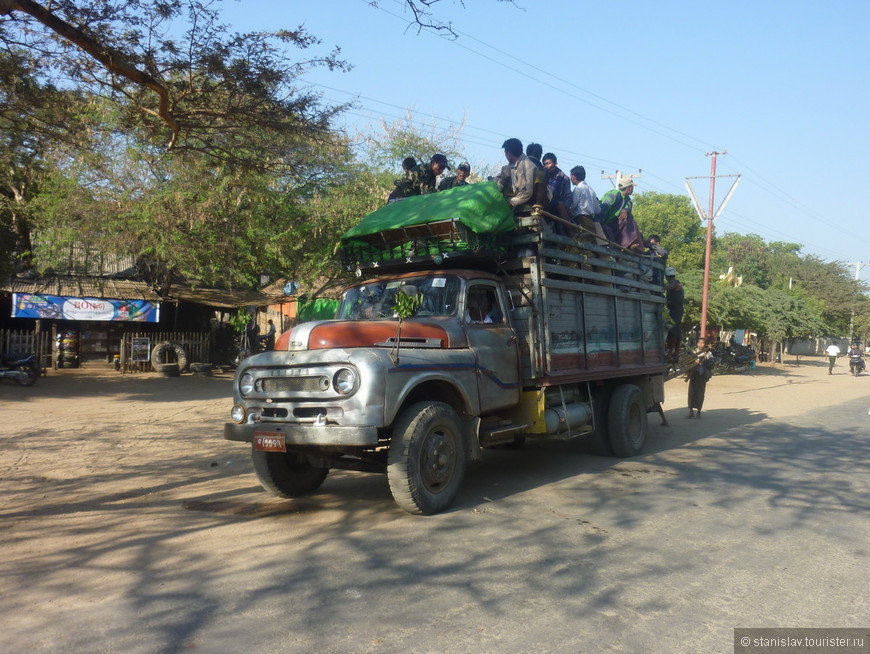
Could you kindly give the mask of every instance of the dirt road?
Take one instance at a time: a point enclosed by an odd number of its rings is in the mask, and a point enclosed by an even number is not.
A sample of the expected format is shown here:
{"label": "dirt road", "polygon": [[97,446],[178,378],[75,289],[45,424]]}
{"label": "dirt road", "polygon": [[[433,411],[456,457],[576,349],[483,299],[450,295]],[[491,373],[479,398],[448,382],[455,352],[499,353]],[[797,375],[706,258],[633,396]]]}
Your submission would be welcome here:
{"label": "dirt road", "polygon": [[703,419],[686,420],[684,381],[667,383],[667,429],[651,413],[648,452],[632,460],[596,458],[575,443],[533,443],[520,452],[492,451],[471,470],[455,509],[427,519],[404,514],[393,505],[383,477],[334,472],[317,494],[293,502],[274,499],[262,492],[251,470],[246,447],[220,438],[230,405],[230,376],[165,378],[153,374],[122,377],[115,372],[57,371],[28,388],[0,383],[0,621],[0,652],[253,652],[562,651],[679,652],[731,651],[731,629],[740,626],[867,626],[866,577],[868,549],[870,374],[851,379],[843,362],[830,377],[821,359],[716,378],[710,382]]}

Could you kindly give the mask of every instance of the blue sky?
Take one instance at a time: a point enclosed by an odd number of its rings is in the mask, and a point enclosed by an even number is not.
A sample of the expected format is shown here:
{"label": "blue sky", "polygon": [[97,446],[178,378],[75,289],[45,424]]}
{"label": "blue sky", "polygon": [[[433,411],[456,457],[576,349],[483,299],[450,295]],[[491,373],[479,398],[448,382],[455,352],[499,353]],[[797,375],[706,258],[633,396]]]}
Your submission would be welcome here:
{"label": "blue sky", "polygon": [[[460,38],[452,40],[408,27],[410,16],[400,0],[380,0],[375,8],[366,0],[290,2],[245,0],[225,3],[225,20],[238,32],[302,26],[323,41],[319,53],[337,45],[353,68],[349,73],[314,70],[303,77],[330,102],[355,101],[355,107],[341,122],[352,133],[378,130],[381,119],[393,123],[410,109],[420,121],[444,127],[465,122],[462,134],[466,157],[477,168],[503,165],[502,141],[509,137],[538,142],[558,155],[563,170],[581,163],[599,196],[612,186],[599,175],[642,170],[636,190],[684,194],[686,178],[710,175],[710,151],[728,151],[718,158],[718,174],[743,174],[739,186],[716,224],[717,232],[757,233],[767,239],[802,243],[804,253],[848,263],[870,262],[870,225],[865,217],[870,131],[867,120],[870,113],[870,2],[854,0],[825,3],[735,0],[729,3],[661,1],[586,2],[516,0],[516,6],[492,0],[443,0],[432,8],[439,18],[451,21]],[[704,210],[708,204],[709,180],[693,180]],[[731,184],[731,177],[717,180],[717,206]],[[861,278],[870,282],[870,264],[861,271]]]}

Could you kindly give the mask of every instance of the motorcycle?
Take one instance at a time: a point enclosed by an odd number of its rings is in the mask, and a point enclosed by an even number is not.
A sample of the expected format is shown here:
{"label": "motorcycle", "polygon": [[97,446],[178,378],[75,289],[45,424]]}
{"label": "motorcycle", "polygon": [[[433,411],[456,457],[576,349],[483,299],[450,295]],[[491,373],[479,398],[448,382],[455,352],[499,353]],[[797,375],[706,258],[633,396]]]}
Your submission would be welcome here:
{"label": "motorcycle", "polygon": [[849,361],[850,371],[854,376],[858,376],[865,368],[865,364],[863,356],[860,354],[849,354]]}
{"label": "motorcycle", "polygon": [[21,386],[30,386],[34,384],[40,372],[36,360],[36,356],[32,354],[27,355],[15,354],[4,354],[0,356],[0,380],[8,378],[13,380]]}
{"label": "motorcycle", "polygon": [[740,373],[755,368],[756,364],[756,356],[753,350],[744,346],[736,344],[729,344],[719,343],[712,351],[719,361],[718,369],[722,372],[733,372]]}

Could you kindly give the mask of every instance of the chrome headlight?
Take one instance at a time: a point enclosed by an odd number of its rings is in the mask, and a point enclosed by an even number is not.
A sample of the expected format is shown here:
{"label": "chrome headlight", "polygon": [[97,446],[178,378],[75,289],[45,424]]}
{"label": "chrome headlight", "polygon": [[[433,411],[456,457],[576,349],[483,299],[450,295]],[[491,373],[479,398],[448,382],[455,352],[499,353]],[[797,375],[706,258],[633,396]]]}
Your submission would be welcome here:
{"label": "chrome headlight", "polygon": [[354,370],[347,368],[343,368],[336,372],[333,378],[333,385],[335,389],[339,394],[344,395],[350,394],[356,390],[357,382],[357,375]]}
{"label": "chrome headlight", "polygon": [[241,395],[246,396],[254,391],[255,381],[253,377],[250,373],[245,373],[240,377],[239,382],[239,388]]}
{"label": "chrome headlight", "polygon": [[244,407],[240,405],[234,405],[231,410],[231,420],[235,423],[241,424],[245,421],[246,415],[246,411]]}

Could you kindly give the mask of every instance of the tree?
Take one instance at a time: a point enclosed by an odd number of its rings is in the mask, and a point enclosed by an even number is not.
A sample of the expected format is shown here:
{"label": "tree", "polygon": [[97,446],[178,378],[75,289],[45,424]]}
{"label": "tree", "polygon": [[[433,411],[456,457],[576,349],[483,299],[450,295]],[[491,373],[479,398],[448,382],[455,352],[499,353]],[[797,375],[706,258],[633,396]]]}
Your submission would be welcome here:
{"label": "tree", "polygon": [[34,68],[29,57],[19,51],[0,52],[0,234],[0,273],[4,276],[12,272],[8,264],[16,257],[21,268],[29,267],[32,260],[31,224],[34,201],[51,168],[50,160],[57,146],[80,147],[86,127],[82,118],[88,111],[80,95],[70,91],[63,91],[39,81],[38,69]]}
{"label": "tree", "polygon": [[668,265],[675,267],[681,275],[689,271],[703,269],[706,243],[706,233],[687,196],[648,192],[638,195],[634,200],[634,215],[643,234],[647,237],[653,234],[660,235],[664,247],[669,250]]}
{"label": "tree", "polygon": [[[428,29],[448,35],[457,39],[458,35],[453,28],[452,22],[438,19],[431,10],[432,6],[438,4],[442,0],[404,0],[405,5],[412,15],[412,23],[417,25],[418,30]],[[454,4],[458,4],[463,7],[465,6],[464,0],[454,0]],[[512,4],[516,6],[514,0],[495,0],[498,2],[504,2]],[[378,0],[370,0],[370,4],[377,7],[379,4]]]}
{"label": "tree", "polygon": [[375,168],[385,171],[397,171],[401,162],[407,157],[414,157],[418,163],[428,163],[434,153],[443,153],[454,167],[465,158],[461,152],[461,140],[464,123],[443,128],[434,120],[428,123],[421,123],[409,109],[403,119],[390,123],[382,120],[380,134],[363,135],[360,139],[363,145],[362,158],[369,161]]}
{"label": "tree", "polygon": [[[285,51],[287,45],[304,51],[320,43],[301,28],[267,33],[229,34],[212,5],[189,0],[91,0],[87,2],[57,1],[49,9],[31,0],[0,0],[0,40],[10,47],[27,50],[47,81],[62,79],[75,85],[83,93],[112,100],[120,113],[119,127],[136,133],[143,142],[164,151],[195,151],[220,160],[255,169],[288,169],[294,174],[294,163],[286,157],[288,140],[311,142],[329,136],[330,121],[342,107],[323,107],[315,95],[297,91],[297,76],[312,66],[347,68],[335,51],[294,62]],[[247,145],[253,130],[271,136],[260,141],[261,148],[253,152]]]}

